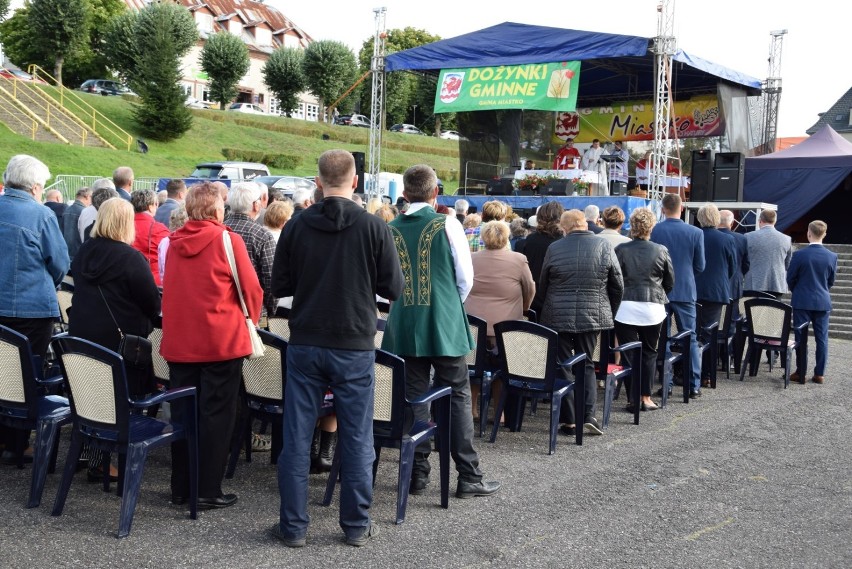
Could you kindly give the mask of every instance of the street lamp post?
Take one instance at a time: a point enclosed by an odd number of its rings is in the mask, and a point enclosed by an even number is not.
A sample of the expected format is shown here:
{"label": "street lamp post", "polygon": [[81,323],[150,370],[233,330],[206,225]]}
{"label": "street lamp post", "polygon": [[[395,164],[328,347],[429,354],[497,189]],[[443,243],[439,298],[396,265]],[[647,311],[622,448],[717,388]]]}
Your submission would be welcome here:
{"label": "street lamp post", "polygon": [[413,106],[412,104],[413,110],[413,123],[415,127],[416,125],[416,110],[417,106],[415,103]]}

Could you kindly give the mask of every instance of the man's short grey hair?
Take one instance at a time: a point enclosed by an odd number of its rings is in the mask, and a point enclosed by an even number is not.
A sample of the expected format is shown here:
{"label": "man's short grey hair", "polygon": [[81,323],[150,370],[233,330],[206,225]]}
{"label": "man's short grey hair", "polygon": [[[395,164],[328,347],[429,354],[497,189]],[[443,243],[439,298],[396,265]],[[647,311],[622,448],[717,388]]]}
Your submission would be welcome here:
{"label": "man's short grey hair", "polygon": [[253,182],[258,185],[259,190],[260,188],[261,196],[268,196],[269,194],[269,189],[267,185],[267,184],[260,182]]}
{"label": "man's short grey hair", "polygon": [[720,225],[731,228],[734,220],[734,215],[732,211],[728,210],[720,210]]}
{"label": "man's short grey hair", "polygon": [[116,188],[114,183],[112,179],[106,178],[100,178],[95,181],[92,186],[92,190],[93,192],[99,189],[104,188],[115,190]]}
{"label": "man's short grey hair", "polygon": [[85,198],[90,197],[92,193],[92,189],[88,187],[80,187],[76,192],[75,197],[78,198]]}
{"label": "man's short grey hair", "polygon": [[51,176],[48,167],[42,162],[36,158],[28,155],[20,154],[11,157],[3,175],[4,185],[9,187],[26,191],[32,193],[34,185],[39,185],[43,187]]}
{"label": "man's short grey hair", "polygon": [[[64,201],[62,194],[59,190],[54,188],[55,189],[48,190],[45,194],[45,201],[55,201],[60,202]],[[56,198],[60,198],[57,200]]]}
{"label": "man's short grey hair", "polygon": [[310,201],[314,199],[313,190],[301,188],[294,191],[292,195],[292,199],[295,205],[300,207],[303,206],[305,201]]}
{"label": "man's short grey hair", "polygon": [[228,203],[232,213],[239,214],[245,214],[251,211],[253,203],[261,199],[261,191],[259,185],[254,182],[242,182],[232,185],[228,193]]}
{"label": "man's short grey hair", "polygon": [[134,171],[129,167],[123,166],[115,169],[113,173],[113,181],[116,188],[124,188],[130,184],[131,184],[134,178]]}
{"label": "man's short grey hair", "polygon": [[587,220],[596,221],[600,215],[600,211],[598,206],[592,204],[587,206],[584,210],[584,215]]}
{"label": "man's short grey hair", "polygon": [[463,199],[459,199],[454,203],[454,208],[457,214],[462,214],[462,215],[466,214],[469,208],[469,202]]}

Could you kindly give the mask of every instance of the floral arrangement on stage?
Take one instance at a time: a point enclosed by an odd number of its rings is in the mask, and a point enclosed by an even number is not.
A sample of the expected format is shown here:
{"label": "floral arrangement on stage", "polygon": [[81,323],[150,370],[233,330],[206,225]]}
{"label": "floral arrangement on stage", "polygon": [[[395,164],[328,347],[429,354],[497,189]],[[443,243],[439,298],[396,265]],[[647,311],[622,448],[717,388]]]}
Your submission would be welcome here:
{"label": "floral arrangement on stage", "polygon": [[589,195],[590,182],[583,180],[579,178],[573,178],[572,181],[573,188],[577,195]]}
{"label": "floral arrangement on stage", "polygon": [[513,187],[520,190],[533,190],[531,191],[539,190],[546,187],[551,180],[560,178],[558,176],[553,174],[542,176],[534,174],[524,175],[523,178],[513,180]]}

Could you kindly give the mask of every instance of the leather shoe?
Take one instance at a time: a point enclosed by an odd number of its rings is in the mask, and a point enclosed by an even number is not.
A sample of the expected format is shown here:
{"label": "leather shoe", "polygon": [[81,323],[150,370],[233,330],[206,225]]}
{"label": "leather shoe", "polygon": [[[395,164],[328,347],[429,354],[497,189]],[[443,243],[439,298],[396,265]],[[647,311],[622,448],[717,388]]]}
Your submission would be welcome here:
{"label": "leather shoe", "polygon": [[[662,397],[663,395],[663,388],[661,388],[657,390],[656,394],[658,397]],[[672,390],[673,389],[669,388],[667,397],[671,397],[672,395]]]}
{"label": "leather shoe", "polygon": [[214,509],[230,507],[236,503],[238,498],[236,494],[226,494],[213,498],[198,498],[198,509]]}
{"label": "leather shoe", "polygon": [[490,496],[498,492],[502,484],[497,481],[488,481],[470,482],[459,480],[457,486],[456,497],[461,499]]}
{"label": "leather shoe", "polygon": [[559,432],[560,434],[573,437],[576,436],[576,430],[574,426],[569,426],[564,424],[559,427]]}
{"label": "leather shoe", "polygon": [[306,546],[306,539],[304,536],[299,538],[293,537],[288,537],[283,534],[280,529],[280,524],[276,523],[267,531],[271,536],[283,542],[287,547],[296,548],[300,548]]}
{"label": "leather shoe", "polygon": [[701,386],[707,388],[711,387],[711,382],[710,378],[703,378],[701,381]]}
{"label": "leather shoe", "polygon": [[[0,456],[0,462],[5,465],[17,465],[18,460],[16,455],[12,451],[4,450]],[[22,459],[22,464],[29,464],[33,462],[33,455],[24,453]]]}
{"label": "leather shoe", "polygon": [[187,504],[188,500],[189,499],[185,496],[172,495],[170,500],[170,504],[178,506]]}
{"label": "leather shoe", "polygon": [[650,405],[644,402],[642,402],[640,407],[641,411],[651,411],[656,410],[660,408],[658,405],[652,403]]}
{"label": "leather shoe", "polygon": [[[815,375],[812,379],[813,382],[819,384],[823,384],[824,382],[824,376],[819,375]],[[804,381],[801,382],[804,383]]]}
{"label": "leather shoe", "polygon": [[409,490],[410,495],[420,495],[424,493],[426,489],[429,484],[429,480],[428,476],[414,476],[411,480]]}
{"label": "leather shoe", "polygon": [[689,394],[689,398],[692,399],[701,397],[701,391],[697,389],[692,389]]}
{"label": "leather shoe", "polygon": [[799,372],[795,372],[790,375],[790,381],[793,382],[803,384],[807,383],[806,382],[806,378],[802,376]]}

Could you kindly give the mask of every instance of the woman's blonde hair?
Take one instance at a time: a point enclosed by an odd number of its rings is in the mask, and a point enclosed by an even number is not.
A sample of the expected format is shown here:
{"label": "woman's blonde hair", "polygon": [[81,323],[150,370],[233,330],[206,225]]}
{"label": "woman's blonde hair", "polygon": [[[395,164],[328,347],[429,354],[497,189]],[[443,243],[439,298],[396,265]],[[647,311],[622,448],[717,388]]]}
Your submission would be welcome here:
{"label": "woman's blonde hair", "polygon": [[268,205],[263,222],[266,227],[273,229],[280,229],[291,219],[294,209],[292,203],[288,201],[277,201]]}
{"label": "woman's blonde hair", "polygon": [[509,206],[504,202],[493,200],[492,201],[488,201],[483,204],[482,213],[482,218],[483,222],[487,222],[497,220],[504,220],[509,213]]}
{"label": "woman's blonde hair", "polygon": [[92,238],[100,237],[130,244],[135,240],[134,208],[131,203],[119,197],[107,199],[98,210],[96,220],[91,233]]}
{"label": "woman's blonde hair", "polygon": [[648,208],[643,207],[633,210],[630,217],[630,236],[635,239],[648,240],[653,228],[656,223],[656,215]]}
{"label": "woman's blonde hair", "polygon": [[480,236],[486,248],[490,250],[497,250],[506,248],[509,241],[510,233],[509,225],[502,221],[491,221],[483,224],[480,230]]}

